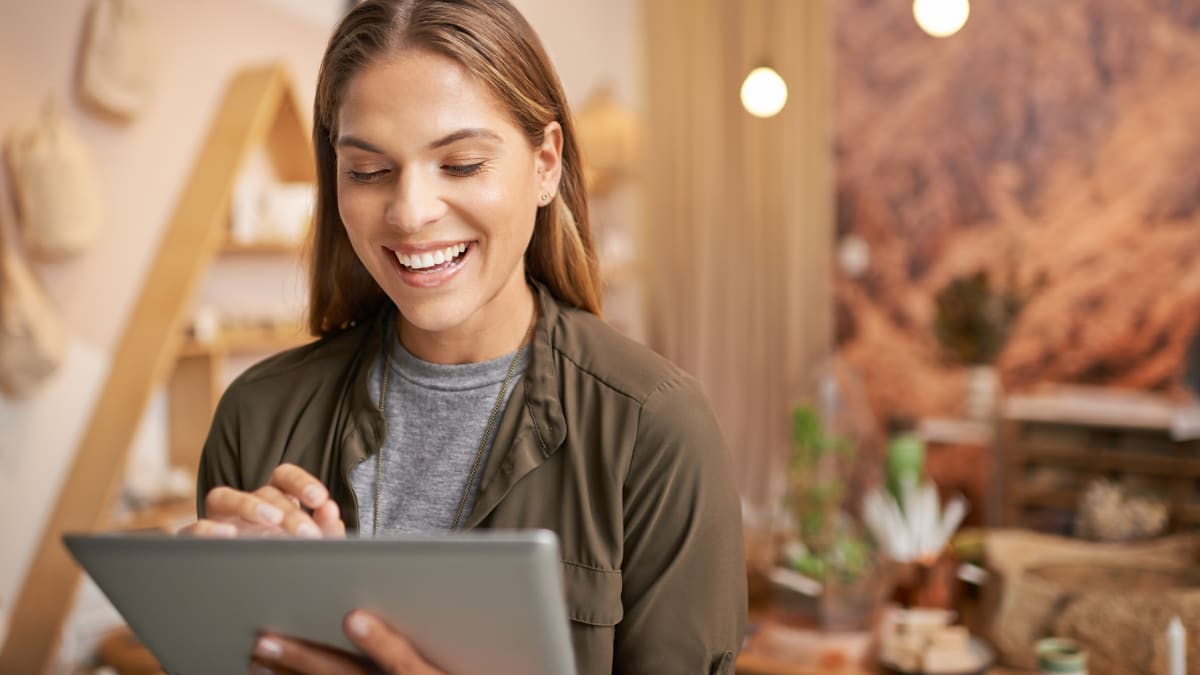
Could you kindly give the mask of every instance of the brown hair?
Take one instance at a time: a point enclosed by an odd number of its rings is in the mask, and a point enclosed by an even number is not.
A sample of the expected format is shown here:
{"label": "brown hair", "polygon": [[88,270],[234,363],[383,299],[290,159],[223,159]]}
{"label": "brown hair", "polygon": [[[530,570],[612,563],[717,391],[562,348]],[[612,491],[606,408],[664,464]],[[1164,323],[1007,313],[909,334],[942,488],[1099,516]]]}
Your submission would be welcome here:
{"label": "brown hair", "polygon": [[366,66],[401,49],[419,48],[451,58],[490,87],[534,146],[542,144],[546,124],[558,120],[563,132],[562,177],[553,203],[538,209],[532,240],[525,254],[526,276],[544,285],[560,301],[599,315],[599,275],[591,238],[579,151],[563,88],[533,29],[507,0],[367,0],[352,8],[333,33],[322,61],[316,87],[313,134],[317,174],[317,192],[311,242],[309,328],[314,335],[326,335],[375,315],[387,298],[353,250],[337,209],[335,140],[337,112],[349,80]]}

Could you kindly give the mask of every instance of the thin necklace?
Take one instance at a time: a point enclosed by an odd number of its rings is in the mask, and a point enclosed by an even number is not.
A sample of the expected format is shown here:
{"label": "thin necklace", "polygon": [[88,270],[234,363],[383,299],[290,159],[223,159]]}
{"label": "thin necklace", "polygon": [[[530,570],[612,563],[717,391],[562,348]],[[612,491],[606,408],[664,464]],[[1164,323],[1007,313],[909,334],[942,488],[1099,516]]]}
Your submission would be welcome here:
{"label": "thin necklace", "polygon": [[[488,421],[476,452],[464,490],[457,507],[456,513],[450,529],[457,530],[470,494],[485,451],[507,391],[533,330],[537,315],[535,310],[534,316],[517,351],[514,356],[489,415]],[[382,465],[383,445],[376,454],[376,470],[372,530],[372,536],[378,536],[379,508],[382,487]],[[379,410],[383,418],[386,440],[387,422],[385,408],[388,389],[388,376],[390,368],[390,349],[385,349],[379,405]]]}

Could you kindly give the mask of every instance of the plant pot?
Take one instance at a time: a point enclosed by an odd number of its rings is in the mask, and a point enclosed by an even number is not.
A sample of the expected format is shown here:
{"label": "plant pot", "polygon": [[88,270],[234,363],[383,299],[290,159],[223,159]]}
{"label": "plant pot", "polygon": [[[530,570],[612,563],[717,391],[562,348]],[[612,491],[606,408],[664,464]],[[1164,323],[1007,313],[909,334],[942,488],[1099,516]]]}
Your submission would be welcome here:
{"label": "plant pot", "polygon": [[885,583],[882,575],[875,571],[854,582],[826,582],[818,595],[810,595],[776,584],[771,584],[771,617],[780,623],[797,627],[818,628],[828,631],[857,631],[870,629],[877,612],[890,592],[890,586]]}
{"label": "plant pot", "polygon": [[990,421],[994,417],[997,407],[1000,391],[998,374],[996,368],[990,365],[976,365],[969,368],[964,399],[965,414],[968,419],[979,421]]}
{"label": "plant pot", "polygon": [[897,563],[894,572],[894,585],[893,600],[903,607],[912,608],[951,609],[954,605],[958,587],[957,572],[959,563],[956,557],[948,551],[944,551],[936,558],[930,561],[914,561],[906,563]]}

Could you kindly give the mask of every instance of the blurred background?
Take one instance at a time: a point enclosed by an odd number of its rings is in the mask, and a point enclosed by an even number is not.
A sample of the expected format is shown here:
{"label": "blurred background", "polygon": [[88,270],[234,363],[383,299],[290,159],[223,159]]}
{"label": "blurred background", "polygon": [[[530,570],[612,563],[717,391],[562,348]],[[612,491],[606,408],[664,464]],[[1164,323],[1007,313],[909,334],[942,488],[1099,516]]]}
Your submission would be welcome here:
{"label": "blurred background", "polygon": [[[745,515],[754,626],[739,673],[868,672],[881,662],[907,672],[962,672],[926,662],[938,640],[961,646],[974,666],[1043,667],[1038,640],[1069,637],[1097,672],[1176,672],[1167,620],[1180,615],[1191,634],[1192,673],[1200,672],[1200,586],[1195,531],[1200,518],[1200,129],[1200,3],[1195,0],[916,0],[513,0],[539,33],[559,72],[579,123],[610,323],[698,376],[720,417]],[[193,516],[195,463],[217,397],[237,374],[263,356],[304,342],[302,242],[311,201],[308,132],[317,67],[330,30],[347,8],[345,0],[0,0],[0,122],[5,148],[0,194],[0,634],[12,672],[93,672],[121,619],[57,546],[62,531],[171,526]],[[881,613],[889,606],[956,611],[944,634],[913,647],[911,616]],[[1132,582],[1143,591],[1136,607],[1101,605]],[[1152,646],[1132,656],[1112,636]],[[830,631],[868,638],[832,641]]]}

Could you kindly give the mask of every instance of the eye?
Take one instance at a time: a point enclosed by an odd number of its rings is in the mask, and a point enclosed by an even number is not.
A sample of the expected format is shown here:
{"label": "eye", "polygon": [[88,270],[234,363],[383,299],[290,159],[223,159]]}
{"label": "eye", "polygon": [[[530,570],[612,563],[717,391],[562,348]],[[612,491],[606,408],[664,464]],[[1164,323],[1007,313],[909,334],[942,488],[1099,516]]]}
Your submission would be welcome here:
{"label": "eye", "polygon": [[389,171],[385,169],[368,172],[361,172],[348,169],[345,173],[350,180],[357,183],[368,184],[377,182],[385,176]]}
{"label": "eye", "polygon": [[480,172],[484,165],[484,161],[472,164],[450,165],[443,165],[442,169],[453,176],[462,177],[468,177],[476,174]]}

